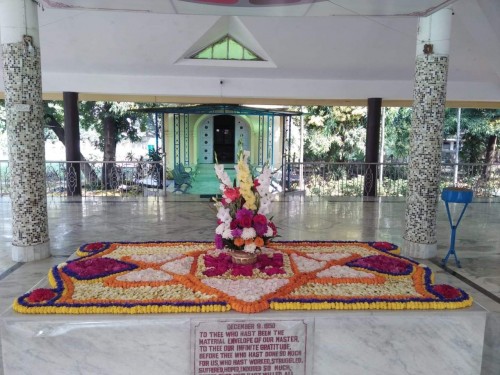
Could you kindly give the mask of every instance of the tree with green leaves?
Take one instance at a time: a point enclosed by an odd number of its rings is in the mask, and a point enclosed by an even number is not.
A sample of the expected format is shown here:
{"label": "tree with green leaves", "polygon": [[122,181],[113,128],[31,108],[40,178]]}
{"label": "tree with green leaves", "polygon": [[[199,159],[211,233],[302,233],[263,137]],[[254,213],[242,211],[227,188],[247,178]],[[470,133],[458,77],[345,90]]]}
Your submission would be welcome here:
{"label": "tree with green leaves", "polygon": [[305,117],[306,131],[304,157],[305,161],[317,161],[344,162],[354,160],[363,160],[365,151],[366,125],[366,107],[341,107],[319,106],[307,107],[307,113]]}
{"label": "tree with green leaves", "polygon": [[[94,142],[95,147],[103,152],[103,159],[106,163],[102,170],[101,180],[106,182],[106,188],[110,188],[116,170],[115,166],[112,162],[116,160],[116,148],[118,143],[126,138],[134,142],[140,140],[139,133],[144,131],[149,128],[150,122],[149,115],[132,111],[135,109],[146,106],[150,107],[156,105],[151,103],[108,102],[82,101],[80,104],[79,112],[80,116],[80,126],[86,130],[94,130],[98,135],[98,139]],[[52,130],[59,140],[64,144],[64,115],[62,102],[44,102],[45,119],[47,127]],[[87,177],[91,181],[98,181],[99,179],[89,164],[83,163],[83,170]],[[81,160],[85,162],[85,158],[81,154]]]}
{"label": "tree with green leaves", "polygon": [[94,129],[99,135],[98,141],[94,145],[103,152],[104,166],[102,170],[102,181],[106,182],[106,188],[110,188],[116,169],[113,162],[116,160],[116,149],[118,142],[127,138],[133,142],[141,140],[137,132],[146,130],[149,119],[147,114],[132,111],[150,104],[141,104],[126,102],[105,102],[87,101],[80,104],[80,124],[82,128],[87,130]]}
{"label": "tree with green leaves", "polygon": [[[54,135],[64,146],[65,144],[64,117],[63,101],[43,101],[45,128],[45,135],[46,139],[54,139]],[[81,169],[87,181],[92,181],[96,183],[100,180],[99,179],[92,165],[88,163],[86,157],[80,153]]]}
{"label": "tree with green leaves", "polygon": [[391,159],[397,161],[405,161],[409,155],[410,149],[409,141],[412,115],[412,109],[405,107],[398,107],[396,108],[390,107],[385,109],[385,140],[384,155],[388,156]]}
{"label": "tree with green leaves", "polygon": [[[500,133],[500,109],[472,109],[468,108],[461,110],[460,122],[461,130],[461,136],[460,159],[462,162],[477,163],[483,163],[485,164],[482,170],[481,179],[483,182],[487,182],[491,179],[492,171],[490,165],[495,161],[496,147]],[[457,113],[458,109],[447,109],[445,115],[445,135],[456,135],[458,118]]]}
{"label": "tree with green leaves", "polygon": [[[476,163],[482,162],[487,163],[492,163],[494,158],[497,142],[500,135],[500,109],[477,109],[467,108],[461,110],[461,144],[460,157],[463,162]],[[457,128],[457,109],[448,108],[445,113],[445,137],[456,136]]]}

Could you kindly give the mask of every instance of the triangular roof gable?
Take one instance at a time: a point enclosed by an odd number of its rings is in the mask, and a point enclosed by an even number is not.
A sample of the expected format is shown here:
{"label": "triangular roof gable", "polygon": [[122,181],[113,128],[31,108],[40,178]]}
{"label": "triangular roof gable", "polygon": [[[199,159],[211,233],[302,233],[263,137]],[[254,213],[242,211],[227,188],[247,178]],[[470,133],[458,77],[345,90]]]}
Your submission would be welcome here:
{"label": "triangular roof gable", "polygon": [[190,57],[192,59],[226,60],[249,61],[263,61],[264,59],[239,42],[229,34],[227,34],[218,40],[212,43]]}
{"label": "triangular roof gable", "polygon": [[[252,67],[275,68],[276,65],[257,40],[239,18],[234,16],[222,16],[181,56],[175,64],[188,65],[216,66],[235,67]],[[259,57],[259,59],[243,59],[239,60],[233,59],[192,58],[192,57],[227,37],[228,36],[249,52]]]}

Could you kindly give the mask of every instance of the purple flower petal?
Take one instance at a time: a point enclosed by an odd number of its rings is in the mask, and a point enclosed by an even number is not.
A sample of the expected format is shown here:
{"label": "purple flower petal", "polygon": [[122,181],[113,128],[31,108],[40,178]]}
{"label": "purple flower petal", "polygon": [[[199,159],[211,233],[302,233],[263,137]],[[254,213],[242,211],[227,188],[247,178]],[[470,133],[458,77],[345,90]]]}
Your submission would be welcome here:
{"label": "purple flower petal", "polygon": [[264,268],[263,272],[270,276],[278,274],[285,274],[285,272],[282,268],[274,267],[269,267],[265,269]]}
{"label": "purple flower petal", "polygon": [[231,230],[231,233],[234,238],[241,237],[242,233],[242,229],[238,228]]}
{"label": "purple flower petal", "polygon": [[94,258],[90,259],[86,259],[68,263],[64,268],[64,272],[73,277],[83,280],[98,278],[125,271],[131,270],[137,268],[137,265],[132,264],[109,258]]}
{"label": "purple flower petal", "polygon": [[394,275],[405,275],[409,274],[412,270],[412,266],[409,262],[402,259],[387,256],[383,255],[374,255],[376,256],[371,256],[357,259],[353,261],[346,264],[351,267],[359,267],[383,273]]}
{"label": "purple flower petal", "polygon": [[223,249],[224,247],[224,245],[222,235],[216,234],[214,240],[216,249]]}

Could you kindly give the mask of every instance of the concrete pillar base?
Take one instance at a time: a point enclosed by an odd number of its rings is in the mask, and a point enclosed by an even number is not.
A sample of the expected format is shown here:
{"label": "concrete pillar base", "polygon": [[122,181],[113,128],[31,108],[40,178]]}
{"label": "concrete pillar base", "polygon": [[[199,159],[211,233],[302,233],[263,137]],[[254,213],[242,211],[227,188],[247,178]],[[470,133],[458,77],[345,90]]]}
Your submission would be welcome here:
{"label": "concrete pillar base", "polygon": [[428,259],[437,256],[437,243],[431,244],[425,244],[417,243],[404,239],[404,243],[403,247],[401,251],[401,255],[406,256],[411,258],[424,259]]}
{"label": "concrete pillar base", "polygon": [[18,262],[28,262],[35,261],[47,258],[51,256],[50,247],[50,240],[43,243],[29,246],[20,246],[12,245],[12,260]]}

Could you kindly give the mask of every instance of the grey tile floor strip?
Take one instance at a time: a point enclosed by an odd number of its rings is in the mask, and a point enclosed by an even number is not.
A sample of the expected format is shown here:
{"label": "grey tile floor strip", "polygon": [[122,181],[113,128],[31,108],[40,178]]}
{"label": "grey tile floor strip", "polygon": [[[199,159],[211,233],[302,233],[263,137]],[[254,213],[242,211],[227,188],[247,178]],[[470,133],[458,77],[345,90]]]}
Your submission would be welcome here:
{"label": "grey tile floor strip", "polygon": [[495,295],[471,280],[463,276],[459,273],[445,266],[442,266],[440,261],[434,260],[432,260],[432,262],[445,271],[450,274],[472,287],[481,293],[492,299],[494,301],[500,304],[500,298]]}
{"label": "grey tile floor strip", "polygon": [[13,273],[13,272],[17,270],[25,264],[26,263],[20,262],[17,263],[0,274],[0,280],[2,280],[6,277]]}

